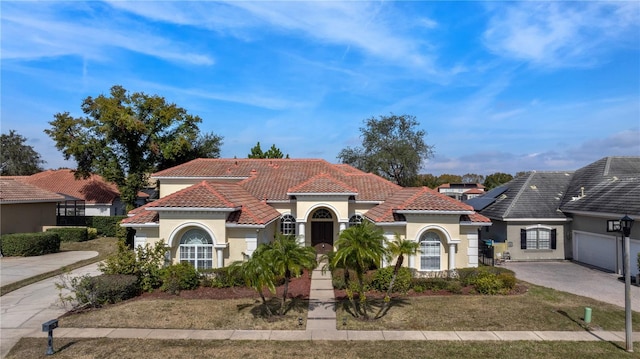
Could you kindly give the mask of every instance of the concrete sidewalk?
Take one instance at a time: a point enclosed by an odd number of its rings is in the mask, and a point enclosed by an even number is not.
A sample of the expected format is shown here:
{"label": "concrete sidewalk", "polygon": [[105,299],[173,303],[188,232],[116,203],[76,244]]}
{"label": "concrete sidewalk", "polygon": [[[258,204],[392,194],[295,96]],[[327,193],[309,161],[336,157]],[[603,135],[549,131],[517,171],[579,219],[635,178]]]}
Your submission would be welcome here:
{"label": "concrete sidewalk", "polygon": [[0,284],[2,286],[59,269],[65,266],[84,260],[95,257],[100,253],[93,251],[67,251],[62,252],[30,257],[0,257]]}
{"label": "concrete sidewalk", "polygon": [[336,324],[336,304],[331,274],[328,270],[323,274],[322,267],[326,264],[322,261],[312,273],[312,277],[309,298],[309,310],[307,316],[307,320],[306,327],[307,331],[311,330],[326,331],[337,331]]}
{"label": "concrete sidewalk", "polygon": [[[625,342],[625,332],[614,331],[485,331],[364,331],[315,329],[299,330],[227,330],[153,329],[113,328],[59,328],[54,330],[54,338],[104,338],[175,339],[215,340],[258,340],[295,341],[399,341],[407,340],[418,341],[602,341]],[[46,338],[48,334],[37,330],[23,333],[24,337]],[[633,341],[640,341],[640,333],[633,333]]]}

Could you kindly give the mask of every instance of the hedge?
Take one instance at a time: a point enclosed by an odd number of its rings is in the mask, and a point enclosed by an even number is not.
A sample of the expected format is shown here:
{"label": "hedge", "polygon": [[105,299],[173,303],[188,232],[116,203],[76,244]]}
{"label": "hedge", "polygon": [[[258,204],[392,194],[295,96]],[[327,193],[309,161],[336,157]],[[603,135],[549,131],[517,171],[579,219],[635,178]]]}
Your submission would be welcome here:
{"label": "hedge", "polygon": [[141,293],[138,284],[138,278],[134,275],[109,275],[103,274],[95,277],[87,276],[83,277],[74,284],[74,288],[76,298],[80,304],[85,304],[94,307],[100,307],[106,304],[111,304],[126,300],[137,296]]}
{"label": "hedge", "polygon": [[97,229],[99,235],[102,235],[108,237],[116,237],[116,232],[118,228],[120,223],[124,219],[128,216],[94,216],[92,217],[86,217],[86,222],[88,227],[92,227]]}
{"label": "hedge", "polygon": [[85,227],[58,227],[56,228],[50,228],[45,231],[50,232],[54,232],[59,235],[62,242],[83,242],[88,240],[88,229]]}
{"label": "hedge", "polygon": [[5,256],[35,256],[59,252],[60,248],[60,237],[58,233],[52,232],[40,232],[36,233],[24,233],[8,234],[0,236],[0,252]]}

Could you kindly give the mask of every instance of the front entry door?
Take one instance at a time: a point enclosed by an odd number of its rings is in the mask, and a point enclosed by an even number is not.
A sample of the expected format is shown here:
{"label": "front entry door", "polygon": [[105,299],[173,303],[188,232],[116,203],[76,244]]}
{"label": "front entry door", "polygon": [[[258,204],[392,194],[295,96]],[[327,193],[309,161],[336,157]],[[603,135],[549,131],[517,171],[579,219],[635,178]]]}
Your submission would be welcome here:
{"label": "front entry door", "polygon": [[311,239],[312,245],[316,250],[317,254],[324,254],[333,251],[333,222],[312,222],[312,230]]}

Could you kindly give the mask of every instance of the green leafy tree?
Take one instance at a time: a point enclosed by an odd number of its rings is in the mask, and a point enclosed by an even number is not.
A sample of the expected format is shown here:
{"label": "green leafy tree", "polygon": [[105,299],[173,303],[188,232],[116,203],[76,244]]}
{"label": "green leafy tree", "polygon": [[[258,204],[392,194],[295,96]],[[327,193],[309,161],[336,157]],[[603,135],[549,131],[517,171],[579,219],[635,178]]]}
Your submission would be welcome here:
{"label": "green leafy tree", "polygon": [[65,159],[74,158],[77,163],[76,176],[86,178],[92,173],[96,173],[117,185],[123,200],[129,209],[134,207],[138,192],[147,185],[147,176],[156,170],[163,161],[172,161],[192,151],[198,137],[198,124],[202,121],[200,117],[188,114],[186,110],[172,103],[168,103],[163,97],[136,92],[130,93],[122,87],[117,85],[112,87],[109,96],[101,95],[95,98],[89,96],[83,102],[81,108],[86,117],[73,117],[67,112],[55,114],[53,121],[49,122],[52,128],[44,130],[55,142],[57,148],[63,152]]}
{"label": "green leafy tree", "polygon": [[[279,159],[284,157],[282,151],[273,144],[265,153],[261,148],[260,142],[257,142],[256,146],[252,147],[249,154],[248,153],[248,158],[255,159]],[[287,153],[286,158],[289,158],[289,155]]]}
{"label": "green leafy tree", "polygon": [[388,309],[390,302],[390,296],[399,271],[403,264],[405,255],[409,256],[415,254],[419,247],[419,243],[417,242],[401,238],[399,234],[395,234],[395,240],[387,242],[387,256],[390,261],[393,257],[397,257],[396,263],[394,267],[393,275],[391,280],[385,297],[384,304],[376,316],[377,319]]}
{"label": "green leafy tree", "polygon": [[462,176],[458,175],[450,174],[441,174],[438,178],[439,185],[440,185],[448,183],[461,183],[464,181],[463,180]]}
{"label": "green leafy tree", "polygon": [[487,176],[483,184],[485,187],[487,191],[497,187],[510,181],[514,178],[513,177],[512,175],[505,173],[497,172]]}
{"label": "green leafy tree", "polygon": [[13,130],[9,130],[9,134],[0,134],[0,175],[9,176],[21,176],[30,175],[43,171],[42,166],[45,162],[41,158],[40,154],[35,151],[32,146],[26,145],[27,139]]}
{"label": "green leafy tree", "polygon": [[191,149],[186,149],[186,152],[178,154],[172,158],[162,158],[159,163],[157,170],[161,170],[179,165],[198,158],[220,158],[220,149],[223,143],[223,137],[216,135],[212,132],[203,134],[200,134],[192,145]]}
{"label": "green leafy tree", "polygon": [[261,244],[247,261],[243,262],[233,262],[231,271],[239,271],[240,275],[247,286],[255,290],[259,295],[266,313],[270,317],[272,313],[264,294],[264,289],[267,288],[272,294],[276,294],[276,279],[270,262],[266,254],[271,248],[271,244]]}
{"label": "green leafy tree", "polygon": [[417,182],[416,180],[418,186],[425,186],[434,189],[440,185],[439,180],[438,182],[438,177],[433,175],[434,174],[419,174],[417,177]]}
{"label": "green leafy tree", "polygon": [[342,149],[338,155],[338,159],[361,170],[374,173],[393,181],[402,186],[408,186],[415,185],[418,173],[423,161],[433,156],[433,146],[427,145],[424,141],[426,131],[417,129],[418,123],[414,115],[391,115],[386,116],[372,117],[364,121],[365,126],[360,128],[362,141],[362,147],[349,147]]}
{"label": "green leafy tree", "polygon": [[331,267],[350,269],[355,272],[357,279],[356,291],[358,292],[360,305],[356,307],[350,287],[347,291],[348,296],[354,310],[354,315],[358,318],[361,314],[364,319],[368,319],[366,297],[364,285],[364,273],[372,266],[379,265],[387,253],[384,244],[385,238],[381,229],[377,228],[371,222],[365,221],[362,224],[350,227],[342,232],[336,242],[336,251],[332,258]]}
{"label": "green leafy tree", "polygon": [[274,273],[278,276],[284,277],[284,288],[279,315],[283,315],[284,313],[289,284],[292,277],[298,277],[303,274],[303,270],[312,270],[317,266],[316,257],[316,253],[314,248],[301,245],[294,236],[288,235],[278,234],[270,247],[266,250],[266,254],[272,266]]}

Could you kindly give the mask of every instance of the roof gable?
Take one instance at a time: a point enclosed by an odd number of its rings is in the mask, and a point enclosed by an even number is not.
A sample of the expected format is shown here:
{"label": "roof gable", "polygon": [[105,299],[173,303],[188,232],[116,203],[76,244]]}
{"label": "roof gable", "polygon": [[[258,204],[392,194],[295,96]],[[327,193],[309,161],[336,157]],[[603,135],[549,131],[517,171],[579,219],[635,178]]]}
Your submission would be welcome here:
{"label": "roof gable", "polygon": [[328,193],[337,194],[349,194],[354,195],[358,193],[357,189],[343,182],[332,177],[326,173],[321,173],[294,187],[288,190],[288,194],[330,194]]}
{"label": "roof gable", "polygon": [[71,197],[83,200],[87,203],[92,204],[111,204],[117,198],[119,198],[120,194],[115,184],[105,181],[101,176],[93,174],[89,178],[83,179],[76,179],[73,169],[62,169],[58,170],[50,170],[41,172],[30,176],[23,177],[19,180],[52,192],[63,194]]}

